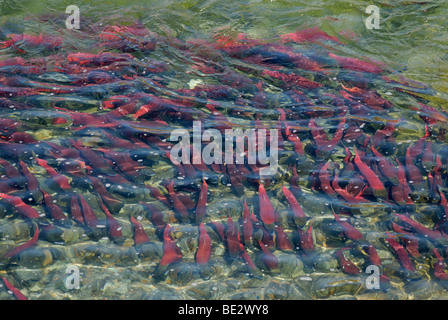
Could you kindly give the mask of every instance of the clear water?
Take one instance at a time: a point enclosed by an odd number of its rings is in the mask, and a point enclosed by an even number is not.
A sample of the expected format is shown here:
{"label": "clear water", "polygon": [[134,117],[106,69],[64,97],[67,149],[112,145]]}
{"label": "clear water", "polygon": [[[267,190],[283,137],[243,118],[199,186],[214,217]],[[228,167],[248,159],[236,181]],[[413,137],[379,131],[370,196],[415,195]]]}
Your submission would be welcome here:
{"label": "clear water", "polygon": [[[434,246],[446,263],[446,238],[429,239],[399,219],[394,213],[405,214],[431,231],[443,217],[444,207],[440,194],[446,195],[446,127],[447,63],[447,4],[442,1],[420,2],[400,1],[376,3],[380,10],[380,29],[368,30],[365,25],[367,3],[360,1],[321,1],[312,3],[293,1],[104,1],[93,4],[89,1],[4,1],[0,3],[1,38],[6,41],[9,34],[51,35],[62,39],[62,45],[56,49],[17,43],[0,50],[0,61],[20,57],[47,71],[34,73],[24,68],[1,69],[3,98],[17,104],[13,109],[6,102],[0,112],[0,118],[20,122],[9,127],[3,123],[0,157],[19,170],[21,177],[16,184],[10,180],[3,164],[0,178],[12,188],[7,194],[17,196],[43,216],[31,219],[24,218],[5,199],[1,200],[1,274],[29,299],[321,299],[344,298],[371,299],[446,299],[446,283],[434,274],[438,259],[433,252]],[[185,93],[196,86],[228,84],[235,89],[220,96],[207,95],[233,127],[254,128],[258,117],[265,128],[277,128],[280,109],[289,109],[286,120],[298,133],[305,147],[305,157],[298,160],[290,152],[265,189],[278,215],[275,232],[268,232],[262,220],[257,176],[244,174],[241,192],[225,173],[205,174],[208,179],[208,203],[204,222],[211,240],[211,258],[205,266],[200,266],[195,258],[200,243],[199,226],[194,217],[204,173],[197,169],[195,178],[183,177],[166,157],[162,147],[174,128],[192,129],[192,119],[200,119],[210,128],[221,123],[204,103],[202,94],[194,98]],[[425,134],[425,122],[416,111],[419,102],[429,105],[442,115],[431,127],[432,150],[441,157],[441,190],[431,189],[429,177],[435,174],[436,158],[432,157],[429,170],[424,170],[420,152],[415,162],[424,178],[423,188],[412,186],[412,206],[397,206],[393,199],[366,193],[366,203],[348,205],[342,196],[331,196],[313,185],[313,172],[323,173],[322,164],[329,162],[330,179],[347,165],[345,146],[353,153],[362,149],[362,141],[347,141],[349,122],[370,136],[398,118],[391,151],[384,145],[380,151],[394,164],[404,163],[405,151]],[[298,105],[284,97],[292,95],[282,82],[259,74],[264,69],[278,70],[273,64],[261,65],[207,45],[222,37],[235,38],[238,34],[285,48],[319,62],[327,72],[304,71],[282,64],[280,72],[293,72],[324,85],[320,89],[298,88],[308,100]],[[356,114],[352,109],[346,117],[345,136],[330,155],[316,156],[308,122],[313,117],[331,139],[342,118],[328,94],[341,97],[341,91],[352,86],[369,88],[394,105],[391,109]],[[136,26],[160,37],[155,50],[141,50],[139,37],[130,37],[129,49],[115,72],[108,61],[99,65],[83,64],[70,55],[78,52],[122,54],[123,48],[103,46],[99,34],[112,26]],[[143,93],[177,102],[183,97],[187,106],[171,109],[165,105],[157,111],[135,117],[136,108],[129,114],[115,116],[120,125],[95,118],[118,109],[103,107],[115,95]],[[296,196],[308,219],[302,231],[312,230],[313,252],[306,252],[298,238],[298,228],[290,219],[291,209],[282,191],[282,186],[291,187],[292,163],[297,166],[302,196]],[[163,230],[145,205],[149,203],[157,208],[171,228],[170,238],[180,250],[182,261],[161,267],[164,249]],[[377,62],[386,67],[384,73],[353,72],[328,58],[328,53]],[[99,179],[116,201],[105,203],[121,228],[123,238],[113,239],[100,199],[101,193],[90,177]],[[340,42],[325,40],[283,43],[279,36],[316,27]],[[95,229],[76,222],[71,201],[84,197],[99,221]],[[375,247],[381,260],[380,272],[389,278],[388,283],[380,282],[380,289],[370,288],[368,243]],[[103,169],[85,156],[55,153],[48,142],[76,151],[75,140],[107,162]],[[229,216],[237,226],[244,249],[257,268],[252,269],[240,252],[235,254],[229,247]],[[139,166],[134,176],[126,175],[122,167],[105,155],[109,152],[122,152],[131,156]],[[60,190],[35,158],[48,160],[50,165],[70,180],[70,189]],[[243,238],[243,205],[245,200],[256,217],[254,242]],[[48,204],[42,204],[40,189],[50,194],[67,219],[60,223],[48,215]],[[167,181],[175,182],[176,192],[188,208],[190,218],[183,222],[166,186]],[[352,240],[334,218],[332,207],[362,233],[364,240]],[[264,97],[256,86],[232,82],[216,65],[247,79],[266,82]],[[65,26],[67,5],[77,5],[80,10],[80,30],[68,30]],[[399,241],[414,270],[406,270],[398,252],[386,241],[390,237]],[[359,267],[360,274],[350,274],[343,267],[337,250],[348,247],[344,256]],[[150,242],[142,246],[137,244],[131,216],[141,224]],[[27,187],[20,160],[38,180],[39,190],[35,193]],[[91,71],[100,72],[94,87],[72,82]],[[12,132],[25,132],[38,141],[13,144],[10,137]],[[284,229],[293,246],[292,251],[279,247],[279,226]],[[80,176],[69,171],[63,162],[71,161],[87,165]],[[12,256],[11,250],[31,240],[37,229],[39,234],[38,242]],[[270,270],[266,262],[270,255],[260,248],[259,240],[268,247],[279,263]],[[17,299],[3,284],[0,299]],[[156,187],[169,202],[159,201],[148,187]],[[406,78],[412,85],[389,83],[382,76],[401,81]],[[37,90],[16,97],[13,88]],[[418,255],[412,250],[411,235],[419,240]],[[78,270],[80,280],[78,290],[71,283]],[[392,221],[406,228],[402,234],[392,227]],[[214,72],[208,74],[201,68],[215,66]],[[122,139],[123,145],[113,145],[113,137]],[[224,240],[218,233],[220,224],[224,229]],[[362,160],[376,162],[375,156]],[[287,142],[284,149],[295,150]],[[366,179],[358,173],[357,177],[364,183]],[[383,178],[390,193],[390,182]],[[145,104],[138,98],[137,107]]]}

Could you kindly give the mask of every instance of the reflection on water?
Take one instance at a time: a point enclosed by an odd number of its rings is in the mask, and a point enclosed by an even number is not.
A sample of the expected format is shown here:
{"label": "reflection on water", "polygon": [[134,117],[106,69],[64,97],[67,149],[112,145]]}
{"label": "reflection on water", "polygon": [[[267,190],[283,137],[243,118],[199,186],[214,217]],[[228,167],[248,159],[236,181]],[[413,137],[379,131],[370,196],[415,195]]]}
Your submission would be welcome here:
{"label": "reflection on water", "polygon": [[[339,3],[310,6],[262,2],[239,3],[236,8],[224,2],[188,2],[132,6],[128,4],[94,6],[79,4],[81,30],[65,29],[65,5],[51,4],[52,15],[30,15],[31,6],[9,2],[2,18],[0,62],[0,256],[3,284],[0,299],[318,299],[339,298],[382,299],[445,298],[447,242],[447,177],[448,149],[446,138],[447,113],[443,109],[445,81],[441,69],[428,75],[404,50],[392,53],[384,49],[417,49],[427,45],[443,60],[441,41],[419,39],[419,29],[406,13],[399,24],[393,17],[413,7],[428,13],[426,22],[443,12],[441,5],[405,3],[381,6],[381,29],[366,30],[364,8],[356,2],[344,11]],[[262,175],[267,163],[249,161],[250,151],[230,156],[224,142],[228,129],[276,130],[279,135],[275,151],[268,142],[268,157],[278,153],[278,168],[271,176]],[[188,155],[181,163],[174,161],[171,150],[178,145],[171,133],[179,128],[193,139],[193,121],[200,121],[203,137],[199,154],[188,145]],[[203,136],[214,131],[217,148]],[[204,153],[226,161],[204,162]],[[264,150],[260,138],[255,151]],[[408,42],[402,40],[403,33],[411,36]],[[140,9],[152,7],[145,16]],[[303,25],[294,20],[303,15]],[[17,22],[26,15],[25,24]]]}

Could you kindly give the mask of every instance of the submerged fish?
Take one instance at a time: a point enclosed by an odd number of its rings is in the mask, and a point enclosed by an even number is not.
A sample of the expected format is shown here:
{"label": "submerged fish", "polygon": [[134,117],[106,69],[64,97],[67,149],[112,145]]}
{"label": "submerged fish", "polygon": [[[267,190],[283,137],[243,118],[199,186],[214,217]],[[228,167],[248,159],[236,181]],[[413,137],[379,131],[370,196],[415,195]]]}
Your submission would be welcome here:
{"label": "submerged fish", "polygon": [[[55,234],[59,234],[58,245],[76,252],[66,257],[56,249],[45,253],[45,266],[63,256],[67,263],[75,256],[85,263],[112,263],[134,265],[151,259],[152,266],[144,266],[156,281],[187,283],[198,277],[213,279],[215,272],[227,267],[226,276],[267,277],[278,275],[294,278],[305,268],[312,277],[319,277],[322,259],[334,264],[335,271],[359,278],[368,264],[381,268],[380,280],[384,290],[390,277],[407,285],[406,277],[421,272],[441,281],[447,281],[448,233],[447,175],[448,149],[445,138],[448,114],[413,94],[427,89],[406,80],[392,81],[387,76],[389,68],[383,63],[356,56],[344,57],[324,44],[344,47],[340,39],[315,28],[288,33],[269,40],[255,39],[241,33],[233,37],[216,35],[209,40],[183,40],[157,34],[141,26],[106,26],[98,34],[82,31],[99,45],[86,53],[63,45],[63,38],[41,35],[11,34],[0,45],[8,54],[0,63],[0,214],[2,225],[18,221],[34,226],[23,233],[33,238],[5,252],[2,270],[12,272],[14,263],[25,264],[34,251],[55,245]],[[401,133],[407,126],[402,105],[388,95],[385,88],[414,103],[408,108],[419,112],[413,124],[420,131],[413,137]],[[188,140],[195,141],[199,135],[198,149],[189,145],[182,149],[182,163],[177,162],[171,152],[176,145],[171,133],[176,129],[185,129]],[[249,131],[266,129],[265,142],[259,135],[252,146],[260,157],[254,162],[248,149],[233,147],[233,138],[250,148]],[[278,154],[277,172],[264,176],[269,157]],[[231,140],[232,146],[227,150],[225,132],[231,129],[241,129]],[[17,299],[26,298],[3,277],[4,283]],[[267,143],[274,133],[269,130],[278,130],[278,147]],[[26,53],[36,50],[46,59],[31,59]],[[193,121],[201,121],[201,132],[193,132]],[[419,263],[426,264],[428,273],[416,267]],[[422,256],[433,257],[433,261],[423,260]],[[214,161],[205,161],[208,154]],[[209,141],[222,143],[217,147]]]}

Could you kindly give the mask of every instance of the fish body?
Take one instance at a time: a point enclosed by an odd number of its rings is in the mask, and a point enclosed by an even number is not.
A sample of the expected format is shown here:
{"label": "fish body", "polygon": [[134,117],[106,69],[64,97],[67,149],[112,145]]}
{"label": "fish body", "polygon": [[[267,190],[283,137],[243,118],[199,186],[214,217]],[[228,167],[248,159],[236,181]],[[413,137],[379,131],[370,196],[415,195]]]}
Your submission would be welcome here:
{"label": "fish body", "polygon": [[201,222],[200,226],[199,227],[199,243],[195,258],[197,264],[202,265],[208,263],[211,253],[211,240],[206,230],[205,225]]}

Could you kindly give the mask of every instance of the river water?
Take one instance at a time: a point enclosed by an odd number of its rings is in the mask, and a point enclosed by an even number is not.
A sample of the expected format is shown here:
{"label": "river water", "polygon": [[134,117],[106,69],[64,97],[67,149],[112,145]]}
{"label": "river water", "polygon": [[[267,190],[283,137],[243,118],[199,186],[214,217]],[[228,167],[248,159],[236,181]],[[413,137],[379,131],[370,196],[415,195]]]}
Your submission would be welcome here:
{"label": "river water", "polygon": [[[106,1],[0,1],[0,272],[2,277],[0,299],[290,299],[446,299],[448,242],[447,167],[448,163],[447,126],[447,2],[384,1],[375,3],[378,14],[373,21],[366,9],[371,3],[360,1],[206,1]],[[267,163],[249,163],[248,153],[235,164],[224,146],[211,152],[203,133],[217,133],[216,141],[224,142],[226,130],[272,130],[266,139],[279,134],[278,145],[267,144],[267,155],[278,164],[270,174],[262,173]],[[175,128],[193,138],[194,122],[202,126],[197,163],[194,151],[178,164],[171,150],[179,145],[173,136]],[[213,155],[226,161],[206,161]],[[71,28],[78,17],[79,29]],[[75,20],[68,17],[78,10]],[[378,28],[369,27],[374,20]]]}

